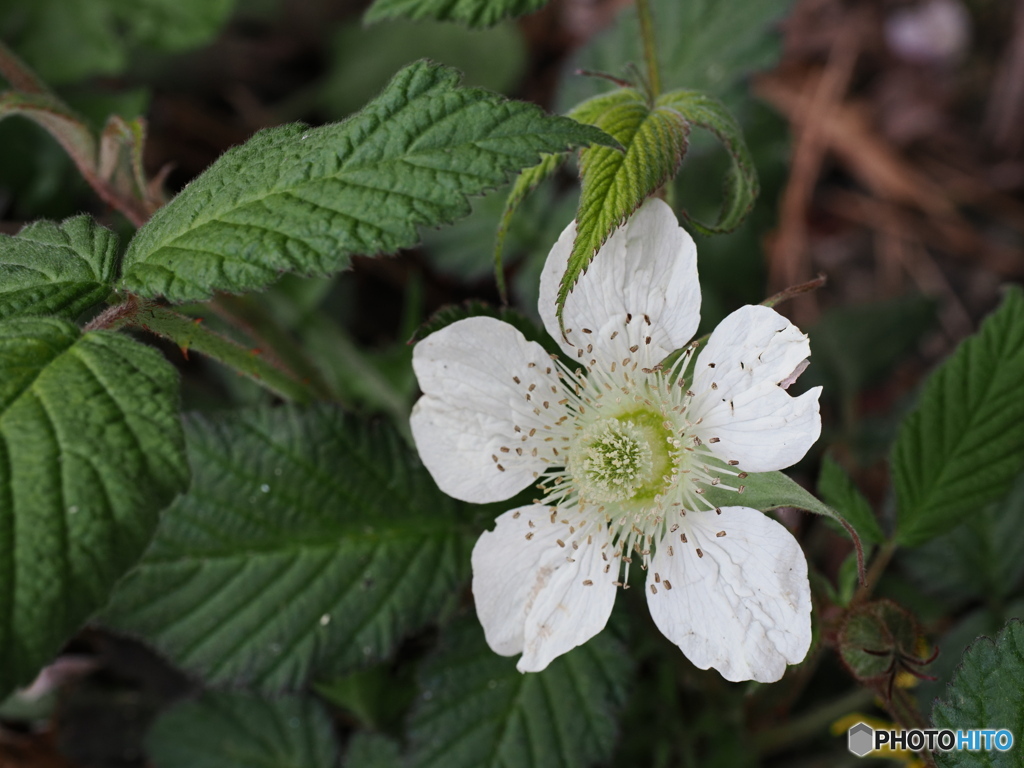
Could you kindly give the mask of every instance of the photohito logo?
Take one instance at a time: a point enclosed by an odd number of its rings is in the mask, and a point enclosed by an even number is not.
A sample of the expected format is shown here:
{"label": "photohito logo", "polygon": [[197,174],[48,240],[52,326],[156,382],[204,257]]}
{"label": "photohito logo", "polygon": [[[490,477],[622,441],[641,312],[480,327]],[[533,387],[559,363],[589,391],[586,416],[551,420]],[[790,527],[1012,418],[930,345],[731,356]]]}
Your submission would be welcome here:
{"label": "photohito logo", "polygon": [[1005,729],[974,729],[970,730],[928,729],[895,730],[875,729],[860,721],[847,730],[849,751],[861,758],[874,751],[884,749],[919,751],[926,748],[932,751],[1007,751],[1014,745],[1013,733]]}

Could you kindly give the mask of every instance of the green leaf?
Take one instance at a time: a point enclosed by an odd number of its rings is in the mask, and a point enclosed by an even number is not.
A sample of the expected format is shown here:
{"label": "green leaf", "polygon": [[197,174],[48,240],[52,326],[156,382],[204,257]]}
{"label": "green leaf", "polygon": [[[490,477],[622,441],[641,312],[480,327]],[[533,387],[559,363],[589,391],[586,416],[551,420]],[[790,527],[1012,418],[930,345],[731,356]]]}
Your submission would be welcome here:
{"label": "green leaf", "polygon": [[0,320],[12,317],[32,315],[52,315],[72,319],[91,306],[103,300],[111,292],[117,264],[117,239],[114,233],[96,224],[88,216],[79,216],[60,223],[40,221],[27,226],[16,236],[0,235]]}
{"label": "green leaf", "polygon": [[859,573],[863,576],[864,570],[863,550],[857,530],[836,510],[821,501],[781,471],[761,473],[745,473],[740,477],[718,486],[705,486],[704,498],[707,502],[717,507],[741,505],[765,512],[782,507],[793,507],[824,516],[838,523],[849,535],[856,549]]}
{"label": "green leaf", "polygon": [[[743,478],[729,480],[735,487],[729,487],[725,484],[706,487],[704,497],[708,502],[718,507],[740,505],[760,510],[764,512],[783,507],[793,507],[841,521],[845,520],[837,511],[822,502],[784,473],[777,472],[754,473],[746,474]],[[742,487],[742,491],[737,494],[737,489]]]}
{"label": "green leaf", "polygon": [[206,692],[199,699],[179,704],[160,716],[148,734],[146,741],[147,750],[156,768],[337,768],[338,750],[330,718],[317,700],[307,697],[284,697],[265,699],[239,693],[233,694]]}
{"label": "green leaf", "polygon": [[173,301],[203,300],[215,290],[241,292],[263,288],[284,271],[322,275],[348,266],[350,255],[388,253],[417,243],[417,227],[444,224],[470,213],[468,197],[503,184],[515,172],[536,163],[542,154],[594,143],[615,144],[601,131],[565,118],[544,115],[537,107],[480,90],[458,87],[457,71],[420,61],[400,71],[376,100],[344,123],[312,128],[297,124],[262,131],[245,144],[224,154],[214,165],[153,217],[132,242],[125,258],[125,287],[148,298],[161,294]]}
{"label": "green leaf", "polygon": [[1024,516],[1024,475],[1020,475],[1007,498],[974,511],[956,528],[904,554],[902,562],[914,579],[929,593],[955,599],[978,599],[998,602],[1014,594],[1024,579],[1024,536],[1020,536],[1020,523]]}
{"label": "green leaf", "polygon": [[380,734],[364,732],[357,732],[352,737],[348,744],[343,764],[344,768],[404,768],[400,745],[392,739]]}
{"label": "green leaf", "polygon": [[234,0],[102,0],[68,3],[63,0],[9,0],[0,11],[0,34],[48,83],[55,84],[77,81],[89,76],[118,74],[128,67],[130,54],[137,49],[181,50],[200,45],[210,40],[227,19],[234,5]]}
{"label": "green leaf", "polygon": [[[772,25],[788,12],[793,0],[767,0],[751,3],[745,0],[652,0],[651,5],[662,83],[668,88],[684,88],[703,91],[728,101],[746,75],[770,66],[778,59],[779,37]],[[645,61],[635,8],[630,7],[602,34],[597,36],[566,64],[558,99],[559,109],[563,111],[592,96],[614,87],[607,80],[575,75],[580,70],[630,76],[626,65]]]}
{"label": "green leaf", "polygon": [[0,616],[0,698],[13,687],[27,682],[106,599],[114,582],[135,563],[150,540],[159,512],[187,485],[188,476],[177,404],[178,375],[159,353],[122,335],[106,332],[81,333],[75,326],[57,319],[27,318],[0,321],[0,574]]}
{"label": "green leaf", "polygon": [[645,200],[672,177],[678,169],[686,149],[688,125],[679,113],[668,107],[649,108],[640,94],[632,91],[632,99],[602,113],[596,118],[595,125],[610,135],[626,148],[625,153],[606,146],[594,146],[581,154],[582,191],[577,217],[577,232],[566,270],[560,283],[556,303],[560,323],[566,299],[605,241]]}
{"label": "green leaf", "polygon": [[1024,292],[1018,287],[1009,289],[1001,306],[985,321],[978,333],[964,341],[953,354],[926,382],[918,408],[902,424],[890,459],[898,501],[898,523],[896,539],[901,545],[914,546],[948,530],[987,503],[1004,496],[1024,465],[1024,400],[1019,389],[1024,377]]}
{"label": "green leaf", "polygon": [[730,158],[731,166],[725,177],[723,205],[715,224],[701,223],[684,212],[681,212],[699,232],[706,235],[727,233],[736,229],[752,209],[760,190],[756,169],[739,124],[723,104],[716,99],[695,91],[675,91],[661,96],[657,99],[657,105],[673,109],[680,113],[687,122],[709,131],[721,142]]}
{"label": "green leaf", "polygon": [[822,463],[821,471],[818,481],[818,491],[826,503],[843,514],[846,519],[857,531],[863,541],[874,544],[885,541],[885,536],[876,518],[870,505],[840,465],[829,456],[825,456]]}
{"label": "green leaf", "polygon": [[313,678],[328,679],[387,655],[404,636],[436,618],[467,574],[466,539],[456,530],[458,503],[441,493],[401,440],[391,430],[370,427],[344,415],[336,406],[323,405],[305,409],[290,407],[242,411],[214,420],[195,418],[187,423],[188,448],[194,474],[192,490],[164,513],[155,540],[138,567],[119,584],[102,619],[113,628],[143,637],[182,668],[197,673],[209,684],[251,684],[266,690],[297,689]]}
{"label": "green leaf", "polygon": [[437,653],[425,663],[419,676],[423,694],[409,721],[410,755],[407,762],[413,768],[497,768],[501,766],[528,766],[535,768],[580,768],[609,758],[616,739],[618,710],[622,707],[631,670],[628,654],[607,631],[552,662],[542,673],[520,674],[513,659],[502,657],[490,650],[474,617],[450,626]]}
{"label": "green leaf", "polygon": [[936,702],[932,714],[932,722],[936,728],[963,729],[1009,729],[1013,735],[1014,748],[1006,752],[993,751],[951,751],[934,755],[939,768],[1021,768],[1024,764],[1024,751],[1020,747],[1024,731],[1024,624],[1016,619],[1009,622],[994,640],[982,636],[965,652],[962,663],[947,690],[945,698]]}
{"label": "green leaf", "polygon": [[549,0],[376,0],[364,15],[364,22],[368,24],[388,19],[405,18],[416,20],[429,19],[460,22],[473,27],[484,27],[491,26],[504,19],[534,12],[546,5]]}

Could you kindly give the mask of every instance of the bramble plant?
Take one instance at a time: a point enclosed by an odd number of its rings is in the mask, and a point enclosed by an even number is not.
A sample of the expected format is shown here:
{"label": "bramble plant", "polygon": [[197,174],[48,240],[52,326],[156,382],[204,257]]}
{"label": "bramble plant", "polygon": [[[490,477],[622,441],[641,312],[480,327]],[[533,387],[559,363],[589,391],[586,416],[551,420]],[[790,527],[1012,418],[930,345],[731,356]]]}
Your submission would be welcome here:
{"label": "bramble plant", "polygon": [[[851,756],[827,728],[856,714],[906,727],[1008,728],[1022,744],[1021,622],[1020,514],[1024,508],[1024,292],[1010,286],[991,315],[934,370],[893,421],[886,497],[864,495],[855,480],[858,459],[828,420],[860,391],[869,375],[857,353],[902,324],[914,335],[880,364],[883,377],[926,327],[880,311],[855,343],[843,344],[849,322],[801,330],[783,315],[789,302],[824,285],[823,277],[764,298],[762,275],[749,259],[723,280],[717,254],[752,243],[762,154],[739,77],[773,62],[772,26],[787,2],[640,0],[579,54],[561,89],[562,115],[464,82],[456,68],[425,59],[404,62],[374,98],[339,123],[270,126],[226,152],[176,194],[144,161],[148,126],[142,117],[114,112],[97,124],[71,107],[57,86],[125,71],[136,47],[181,50],[207,42],[228,19],[233,4],[152,0],[147,11],[104,0],[75,9],[70,28],[83,37],[78,69],[48,54],[70,30],[47,21],[48,1],[0,20],[1,117],[30,122],[54,139],[93,194],[99,214],[35,220],[0,241],[0,725],[57,718],[50,694],[85,686],[113,642],[155,650],[150,666],[184,673],[185,700],[152,704],[144,751],[152,765],[422,767],[649,765],[751,766],[801,755],[838,765]],[[367,322],[411,335],[382,355],[360,342],[328,308],[353,272],[422,242],[437,267],[495,300],[450,305],[427,317],[414,279],[404,307],[380,305]],[[546,0],[376,0],[364,13],[371,32],[409,20],[485,29],[542,9]],[[1004,754],[922,751],[915,759],[928,766],[1024,765],[1023,746]],[[929,588],[986,604],[967,619],[924,598]],[[816,495],[782,471],[817,477]],[[896,560],[925,590],[892,577]],[[844,560],[826,563],[823,541]],[[914,687],[941,677],[948,689]]]}

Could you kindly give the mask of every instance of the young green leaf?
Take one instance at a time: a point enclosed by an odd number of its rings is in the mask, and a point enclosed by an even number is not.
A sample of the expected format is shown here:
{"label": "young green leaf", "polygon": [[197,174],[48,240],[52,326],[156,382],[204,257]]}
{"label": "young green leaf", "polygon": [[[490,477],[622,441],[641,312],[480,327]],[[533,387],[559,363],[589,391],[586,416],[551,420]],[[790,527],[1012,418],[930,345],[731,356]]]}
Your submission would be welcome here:
{"label": "young green leaf", "polygon": [[181,703],[161,715],[147,735],[146,744],[148,754],[157,768],[335,768],[338,764],[338,749],[330,717],[318,701],[310,697],[289,696],[267,699],[246,694],[205,692],[199,699]]}
{"label": "young green leaf", "polygon": [[753,207],[759,192],[758,178],[753,160],[744,140],[741,128],[726,107],[716,99],[699,92],[678,90],[660,96],[655,104],[678,111],[688,123],[709,131],[722,143],[731,160],[731,166],[724,180],[724,202],[717,221],[713,224],[702,223],[682,212],[697,230],[706,235],[727,233],[737,228]]}
{"label": "young green leaf", "polygon": [[177,374],[161,355],[125,336],[107,332],[80,333],[75,326],[57,319],[24,318],[0,321],[0,573],[0,616],[0,695],[30,680],[90,615],[104,603],[114,582],[137,560],[149,541],[160,512],[189,481],[178,412]]}
{"label": "young green leaf", "polygon": [[1024,378],[1024,293],[1018,286],[1009,290],[1001,306],[984,323],[978,333],[964,341],[953,354],[926,382],[918,408],[902,424],[891,457],[898,507],[897,542],[912,547],[948,530],[987,503],[1004,496],[1024,465],[1024,399],[1019,388]]}
{"label": "young green leaf", "polygon": [[935,728],[964,729],[1010,729],[1015,747],[1007,752],[966,750],[934,753],[939,768],[1021,768],[1024,764],[1024,753],[1019,746],[1024,736],[1021,715],[1024,710],[1024,624],[1018,618],[1009,622],[994,640],[982,636],[964,652],[963,660],[946,692],[946,698],[936,701],[932,714],[932,721]]}
{"label": "young green leaf", "polygon": [[114,233],[96,224],[88,216],[79,216],[60,223],[40,221],[27,226],[15,236],[0,235],[0,320],[12,317],[50,315],[72,319],[91,306],[103,300],[112,290],[117,264],[117,239]]}
{"label": "young green leaf", "polygon": [[284,271],[321,275],[347,267],[350,255],[388,253],[417,243],[417,227],[448,223],[470,212],[468,197],[507,182],[513,173],[536,163],[542,154],[595,143],[612,145],[616,142],[599,130],[565,118],[545,115],[534,105],[510,101],[487,91],[459,87],[455,70],[420,61],[400,71],[378,98],[346,122],[313,129],[299,124],[267,130],[225,155],[152,218],[131,243],[125,258],[125,287],[147,297],[162,295],[173,301],[203,300],[215,290],[241,292],[263,288]]}
{"label": "young green leaf", "polygon": [[577,232],[566,271],[562,278],[556,300],[557,313],[560,321],[567,297],[606,240],[644,201],[676,173],[686,150],[688,125],[679,113],[668,107],[649,108],[639,93],[629,91],[631,99],[601,113],[595,120],[595,125],[605,131],[626,148],[626,153],[604,146],[594,146],[581,154],[582,191],[576,219]]}
{"label": "young green leaf", "polygon": [[102,619],[114,628],[141,636],[178,664],[212,684],[251,684],[266,690],[297,689],[313,678],[337,675],[387,655],[405,635],[435,618],[466,575],[466,541],[457,529],[457,503],[441,493],[393,431],[363,425],[331,405],[305,409],[294,407],[243,411],[215,420],[193,419],[187,425],[189,455],[195,475],[191,491],[165,512],[153,543],[140,565],[119,584]]}
{"label": "young green leaf", "polygon": [[515,660],[498,656],[488,647],[475,617],[450,626],[437,653],[425,663],[420,673],[421,702],[411,715],[409,726],[410,752],[407,763],[413,768],[493,768],[530,765],[534,768],[582,768],[609,757],[616,738],[617,710],[622,706],[631,669],[629,657],[608,631],[555,660],[541,673],[519,674]]}
{"label": "young green leaf", "polygon": [[876,518],[870,505],[840,465],[829,456],[824,456],[818,483],[818,491],[827,504],[841,512],[847,520],[858,532],[863,541],[877,545],[885,540],[885,536]]}
{"label": "young green leaf", "polygon": [[489,27],[507,18],[535,12],[547,4],[550,0],[376,0],[366,12],[363,20],[367,24],[390,19],[403,18],[416,20],[429,19],[460,22],[472,27]]}

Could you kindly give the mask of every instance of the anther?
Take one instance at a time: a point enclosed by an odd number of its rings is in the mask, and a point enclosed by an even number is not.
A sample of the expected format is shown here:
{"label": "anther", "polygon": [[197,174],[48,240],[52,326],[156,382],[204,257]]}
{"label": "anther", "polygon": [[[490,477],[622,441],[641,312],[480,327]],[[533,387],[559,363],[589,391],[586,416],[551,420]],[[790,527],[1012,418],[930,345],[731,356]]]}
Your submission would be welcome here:
{"label": "anther", "polygon": [[711,384],[711,389],[713,390],[717,390],[718,388],[718,387],[717,383],[713,382]]}
{"label": "anther", "polygon": [[498,470],[504,472],[505,470],[505,469],[500,463],[496,465]]}
{"label": "anther", "polygon": [[711,443],[716,443],[720,442],[720,438],[716,437],[711,437],[708,442]]}
{"label": "anther", "polygon": [[726,536],[726,532],[724,530],[716,533],[716,537],[722,537]]}
{"label": "anther", "polygon": [[646,312],[643,316],[645,321],[648,325],[652,325],[652,323],[647,313],[646,315]]}
{"label": "anther", "polygon": [[683,534],[680,534],[680,539],[683,544],[688,543],[687,538],[685,533],[681,533]]}
{"label": "anther", "polygon": [[657,594],[657,590],[656,586],[652,584],[651,586],[650,584],[650,589],[652,594]]}
{"label": "anther", "polygon": [[665,589],[668,590],[672,589],[670,581],[666,580],[665,579],[663,583]]}
{"label": "anther", "polygon": [[715,363],[710,363],[709,362],[708,367],[713,368],[717,367]]}
{"label": "anther", "polygon": [[635,353],[639,350],[639,345],[634,345],[629,348],[630,353]]}
{"label": "anther", "polygon": [[518,376],[512,376],[513,379],[516,384],[520,384],[522,382],[521,381]]}
{"label": "anther", "polygon": [[703,553],[701,549],[697,547],[696,552],[699,558],[701,558],[703,557]]}
{"label": "anther", "polygon": [[589,586],[593,585],[593,584],[592,580],[587,579],[581,583],[585,586]]}

